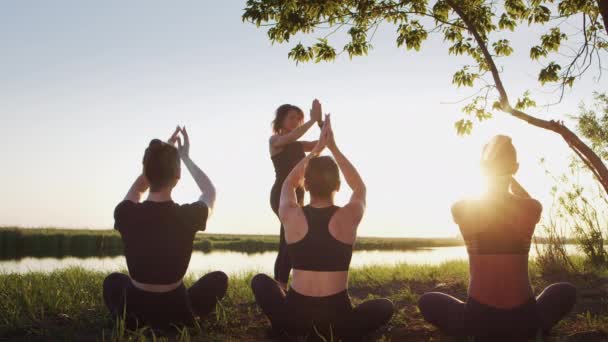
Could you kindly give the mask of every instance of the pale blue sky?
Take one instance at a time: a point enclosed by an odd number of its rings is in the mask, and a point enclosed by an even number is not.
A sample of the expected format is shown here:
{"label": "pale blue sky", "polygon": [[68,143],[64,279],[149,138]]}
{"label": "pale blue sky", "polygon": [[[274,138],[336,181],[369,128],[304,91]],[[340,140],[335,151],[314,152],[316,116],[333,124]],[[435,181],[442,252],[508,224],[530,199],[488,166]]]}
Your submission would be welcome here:
{"label": "pale blue sky", "polygon": [[[472,89],[458,90],[451,84],[452,75],[466,59],[450,58],[440,36],[432,36],[419,54],[395,48],[395,27],[386,24],[376,34],[370,56],[351,60],[342,55],[334,63],[297,65],[286,58],[291,44],[272,46],[264,30],[240,21],[245,1],[188,1],[176,5],[158,1],[107,1],[97,4],[62,0],[51,2],[1,2],[0,7],[0,116],[0,147],[4,161],[0,173],[5,185],[0,205],[0,225],[110,228],[113,209],[140,171],[143,150],[151,138],[166,138],[177,124],[186,124],[192,137],[192,158],[208,173],[218,188],[217,210],[208,225],[208,231],[220,233],[277,233],[279,224],[269,206],[269,192],[274,176],[267,145],[274,108],[283,103],[297,104],[307,112],[313,98],[320,98],[326,112],[332,112],[337,140],[369,185],[368,210],[360,229],[360,235],[405,236],[455,236],[458,228],[452,223],[449,208],[452,201],[476,188],[477,163],[483,143],[496,133],[510,134],[519,150],[521,168],[520,181],[547,206],[550,183],[536,161],[545,155],[559,172],[569,148],[557,137],[499,113],[493,120],[475,127],[472,137],[457,137],[453,125],[460,117],[461,104],[448,104],[472,93]],[[539,67],[527,59],[531,33],[524,29],[511,36],[517,55],[500,63],[505,68],[504,80],[513,100],[526,89],[536,90],[538,103],[554,100],[556,95],[539,88],[535,78]],[[533,110],[543,118],[564,118],[564,113],[575,113],[579,101],[590,101],[593,91],[607,88],[605,80],[594,80],[597,70],[591,70],[562,103],[547,110]],[[173,197],[179,202],[196,200],[199,190],[186,172]],[[340,204],[349,196],[345,186],[338,199]],[[315,127],[305,137],[312,140],[319,132]]]}

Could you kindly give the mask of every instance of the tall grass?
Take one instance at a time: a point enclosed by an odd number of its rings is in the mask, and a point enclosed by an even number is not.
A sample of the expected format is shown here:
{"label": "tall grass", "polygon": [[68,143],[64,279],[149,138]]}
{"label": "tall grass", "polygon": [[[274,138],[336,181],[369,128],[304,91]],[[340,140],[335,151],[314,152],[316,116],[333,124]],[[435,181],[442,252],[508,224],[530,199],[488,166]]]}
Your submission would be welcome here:
{"label": "tall grass", "polygon": [[565,236],[566,232],[570,233],[574,238],[578,248],[586,258],[584,268],[608,269],[608,199],[605,195],[604,190],[598,185],[584,186],[584,168],[574,160],[566,173],[556,176],[546,169],[546,173],[552,177],[555,183],[551,191],[553,199],[553,204],[543,225],[549,244],[537,249],[539,253],[537,259],[544,268],[546,272],[550,273],[555,271],[574,270],[564,247],[566,240]]}

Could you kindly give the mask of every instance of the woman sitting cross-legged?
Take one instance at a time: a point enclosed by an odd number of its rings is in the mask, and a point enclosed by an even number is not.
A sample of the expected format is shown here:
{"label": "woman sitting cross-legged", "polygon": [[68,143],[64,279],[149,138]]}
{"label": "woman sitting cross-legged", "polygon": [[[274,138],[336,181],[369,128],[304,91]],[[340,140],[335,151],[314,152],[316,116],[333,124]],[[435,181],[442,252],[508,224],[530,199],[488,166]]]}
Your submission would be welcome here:
{"label": "woman sitting cross-legged", "polygon": [[[114,317],[120,319],[126,312],[126,324],[129,329],[145,326],[164,330],[176,325],[194,325],[195,316],[204,317],[213,311],[218,300],[224,297],[228,284],[228,277],[222,272],[216,271],[202,277],[187,289],[182,280],[189,264],[196,232],[204,230],[215,201],[215,189],[210,180],[189,157],[189,139],[186,129],[178,127],[167,143],[155,139],[150,142],[143,159],[143,174],[138,177],[123,201],[118,204],[114,211],[115,227],[121,234],[129,274],[111,273],[103,282],[103,294],[105,303]],[[180,178],[180,156],[202,192],[200,199],[193,203],[180,205],[172,201],[171,193]],[[146,201],[140,202],[141,196],[150,186],[150,191]],[[179,132],[184,137],[183,146]],[[177,142],[178,148],[172,146]]]}
{"label": "woman sitting cross-legged", "polygon": [[[292,280],[286,294],[280,284],[265,274],[259,274],[252,278],[251,285],[256,301],[269,319],[275,332],[281,337],[316,340],[322,336],[325,340],[357,341],[388,322],[392,316],[394,310],[392,302],[387,299],[369,300],[353,308],[347,289],[348,273],[358,226],[364,213],[366,193],[365,185],[354,167],[336,146],[329,117],[327,116],[319,141],[311,153],[298,163],[283,183],[280,202],[279,215],[284,226],[288,253],[292,267]],[[349,203],[343,207],[334,206],[334,196],[340,186],[340,169],[353,192]],[[303,180],[306,191],[310,192],[310,204],[302,208],[298,203],[296,190]],[[327,156],[318,157],[326,145],[336,159]]]}
{"label": "woman sitting cross-legged", "polygon": [[531,240],[535,227],[541,216],[542,205],[530,196],[513,177],[518,168],[516,151],[509,137],[497,136],[483,148],[482,168],[487,178],[489,187],[487,193],[479,199],[460,200],[452,206],[453,218],[459,226],[469,254],[470,281],[467,301],[463,302],[446,294],[435,292],[424,294],[419,300],[419,308],[424,318],[448,335],[481,337],[493,341],[499,340],[520,341],[535,336],[539,330],[547,331],[571,310],[576,301],[576,290],[569,282],[550,285],[535,298],[528,276],[528,256]]}

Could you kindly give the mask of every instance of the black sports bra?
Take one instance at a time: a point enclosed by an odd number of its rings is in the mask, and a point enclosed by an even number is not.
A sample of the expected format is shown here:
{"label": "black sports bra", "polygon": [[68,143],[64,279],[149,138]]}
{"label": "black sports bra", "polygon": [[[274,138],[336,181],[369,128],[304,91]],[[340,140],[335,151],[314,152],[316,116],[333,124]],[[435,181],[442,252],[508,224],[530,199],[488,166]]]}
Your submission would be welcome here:
{"label": "black sports bra", "polygon": [[339,208],[338,206],[333,206],[322,208],[317,208],[306,206],[302,208],[308,224],[308,232],[301,240],[287,245],[288,254],[293,268],[298,270],[321,271],[348,271],[352,256],[353,246],[342,242],[333,237],[329,231],[329,223],[334,214]]}

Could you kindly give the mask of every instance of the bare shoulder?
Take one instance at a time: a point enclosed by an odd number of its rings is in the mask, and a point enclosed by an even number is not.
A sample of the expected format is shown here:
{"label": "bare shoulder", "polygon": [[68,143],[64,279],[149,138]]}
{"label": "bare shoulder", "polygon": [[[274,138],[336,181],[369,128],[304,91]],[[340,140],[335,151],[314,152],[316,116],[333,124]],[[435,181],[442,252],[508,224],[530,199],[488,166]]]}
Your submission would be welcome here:
{"label": "bare shoulder", "polygon": [[474,202],[470,199],[461,199],[452,204],[451,209],[452,214],[455,215],[460,215],[467,211],[472,207],[472,202]]}
{"label": "bare shoulder", "polygon": [[350,203],[346,205],[338,208],[329,223],[329,228],[333,236],[340,241],[348,244],[352,244],[356,238],[356,231],[363,217],[364,207],[359,204],[352,204]]}
{"label": "bare shoulder", "polygon": [[298,206],[294,206],[289,208],[282,213],[281,221],[284,227],[285,231],[285,236],[287,243],[292,243],[296,242],[300,240],[306,235],[307,230],[307,223],[302,207]]}
{"label": "bare shoulder", "polygon": [[279,140],[280,136],[275,134],[276,135],[272,135],[269,139],[269,149],[271,156],[273,156],[278,153],[281,152],[281,147],[279,144]]}
{"label": "bare shoulder", "polygon": [[352,201],[341,207],[338,208],[335,215],[340,221],[344,221],[353,224],[358,225],[362,218],[365,211],[365,201]]}
{"label": "bare shoulder", "polygon": [[270,136],[269,139],[269,145],[271,145],[272,146],[277,139],[278,139],[279,135],[275,135],[277,134]]}
{"label": "bare shoulder", "polygon": [[520,198],[519,200],[524,211],[530,216],[536,217],[540,217],[541,214],[543,209],[542,205],[538,200],[531,198]]}

